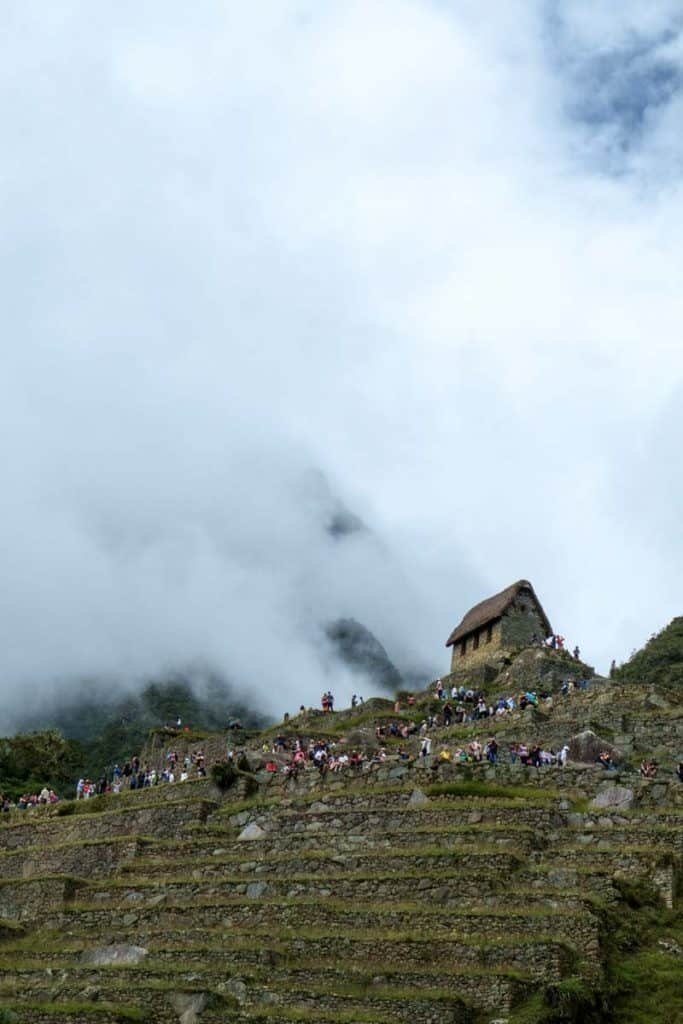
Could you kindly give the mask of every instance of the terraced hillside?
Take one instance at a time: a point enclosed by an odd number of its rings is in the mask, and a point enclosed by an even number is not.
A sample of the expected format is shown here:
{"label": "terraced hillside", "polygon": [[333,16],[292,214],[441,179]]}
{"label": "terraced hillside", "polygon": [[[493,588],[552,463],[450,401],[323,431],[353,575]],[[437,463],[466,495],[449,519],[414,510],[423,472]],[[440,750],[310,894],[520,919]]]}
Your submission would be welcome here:
{"label": "terraced hillside", "polygon": [[[0,1013],[19,1022],[249,1022],[307,1021],[316,1024],[478,1024],[610,1020],[607,1000],[616,933],[641,899],[665,914],[678,903],[683,852],[683,788],[671,773],[644,780],[627,767],[617,772],[582,763],[537,769],[516,764],[453,764],[431,757],[400,760],[390,742],[386,761],[322,774],[310,766],[291,779],[280,773],[240,774],[226,791],[205,778],[6,816],[0,828]],[[520,739],[608,723],[608,690],[596,688],[490,723]],[[674,698],[612,687],[613,733],[634,750],[677,716]],[[351,748],[390,716],[382,706],[325,718],[310,714],[274,732],[333,736],[338,750]],[[426,692],[403,718],[418,722],[433,700]],[[472,726],[435,730],[435,740],[457,742]],[[662,955],[680,968],[681,950],[673,939]],[[681,736],[661,741],[672,758]],[[414,755],[420,736],[412,735],[406,745]],[[255,769],[261,757],[256,747],[248,754]],[[228,737],[219,737],[214,749],[225,749]]]}

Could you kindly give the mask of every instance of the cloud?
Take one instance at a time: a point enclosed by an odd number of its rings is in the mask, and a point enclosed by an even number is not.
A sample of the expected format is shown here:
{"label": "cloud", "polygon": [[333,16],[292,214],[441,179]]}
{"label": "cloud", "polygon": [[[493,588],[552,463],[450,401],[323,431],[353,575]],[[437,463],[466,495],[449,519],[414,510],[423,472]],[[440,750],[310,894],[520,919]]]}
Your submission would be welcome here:
{"label": "cloud", "polygon": [[[199,658],[212,662],[272,711],[290,709],[331,683],[350,695],[352,682],[331,658],[321,627],[332,617],[354,617],[373,630],[398,667],[446,668],[444,640],[467,606],[519,577],[531,578],[554,624],[604,669],[675,613],[680,496],[659,438],[680,433],[680,253],[679,14],[673,5],[502,4],[492,20],[475,4],[269,2],[248,11],[232,4],[125,3],[97,12],[80,0],[45,7],[29,1],[8,14],[2,45],[0,118],[7,155],[0,176],[4,292],[0,454],[4,468],[2,614],[8,641],[0,655],[4,693],[41,695],[58,679],[104,675],[130,680]],[[324,528],[338,501],[369,527],[337,543]]]}
{"label": "cloud", "polygon": [[[557,65],[562,77],[567,111],[585,130],[583,136],[584,150],[591,153],[597,166],[610,173],[629,174],[638,169],[642,175],[643,146],[652,143],[680,101],[683,82],[683,19],[679,8],[666,0],[646,6],[626,2],[616,10],[605,4],[550,4],[547,10],[547,37],[552,61]],[[656,159],[649,168],[655,176],[670,173],[666,160]]]}

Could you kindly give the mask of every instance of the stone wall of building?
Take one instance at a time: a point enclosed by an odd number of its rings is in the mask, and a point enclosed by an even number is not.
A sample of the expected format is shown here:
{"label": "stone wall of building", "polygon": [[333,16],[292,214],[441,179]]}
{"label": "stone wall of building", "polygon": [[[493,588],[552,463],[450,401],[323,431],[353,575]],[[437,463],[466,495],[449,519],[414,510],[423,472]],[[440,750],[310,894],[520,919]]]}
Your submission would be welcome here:
{"label": "stone wall of building", "polygon": [[481,664],[496,657],[496,652],[500,650],[503,644],[501,622],[497,621],[453,645],[451,653],[451,672]]}
{"label": "stone wall of building", "polygon": [[539,640],[543,640],[546,628],[537,605],[531,596],[520,595],[507,610],[501,621],[501,643],[504,648],[518,648],[526,646],[530,643],[534,634]]}

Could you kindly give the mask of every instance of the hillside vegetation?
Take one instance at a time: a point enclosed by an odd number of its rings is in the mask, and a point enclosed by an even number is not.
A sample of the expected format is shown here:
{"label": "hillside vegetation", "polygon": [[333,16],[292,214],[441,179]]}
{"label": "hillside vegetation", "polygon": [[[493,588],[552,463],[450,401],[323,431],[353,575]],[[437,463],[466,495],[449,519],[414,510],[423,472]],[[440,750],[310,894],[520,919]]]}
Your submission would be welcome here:
{"label": "hillside vegetation", "polygon": [[[180,728],[190,728],[194,734],[224,730],[237,721],[248,731],[263,727],[267,718],[256,709],[251,708],[220,678],[209,678],[199,691],[188,678],[177,677],[148,683],[139,692],[123,693],[97,683],[87,684],[77,693],[67,694],[59,705],[30,715],[23,724],[24,729],[43,735],[46,739],[34,741],[33,746],[37,753],[33,767],[37,774],[48,772],[48,778],[61,787],[65,781],[74,782],[81,774],[97,779],[103,774],[111,775],[112,765],[122,764],[142,749],[150,730],[181,724]],[[51,760],[44,764],[40,750],[55,735],[70,741],[64,745],[64,770],[58,774],[51,773]],[[15,792],[14,775],[11,770],[4,788]],[[22,740],[22,748],[33,749],[27,740]],[[0,793],[3,787],[4,774],[0,774]]]}
{"label": "hillside vegetation", "polygon": [[683,689],[683,615],[673,619],[669,625],[655,635],[623,665],[614,672],[614,677],[624,682],[643,683],[665,687],[673,687]]}

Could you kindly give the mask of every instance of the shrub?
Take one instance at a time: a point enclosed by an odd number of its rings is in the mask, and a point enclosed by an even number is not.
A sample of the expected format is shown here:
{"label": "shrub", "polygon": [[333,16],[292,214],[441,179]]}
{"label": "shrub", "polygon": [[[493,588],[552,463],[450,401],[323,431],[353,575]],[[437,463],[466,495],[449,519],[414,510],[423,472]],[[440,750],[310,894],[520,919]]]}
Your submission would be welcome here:
{"label": "shrub", "polygon": [[211,776],[214,782],[221,791],[226,791],[232,788],[236,782],[238,777],[238,773],[232,761],[215,762],[211,767]]}

